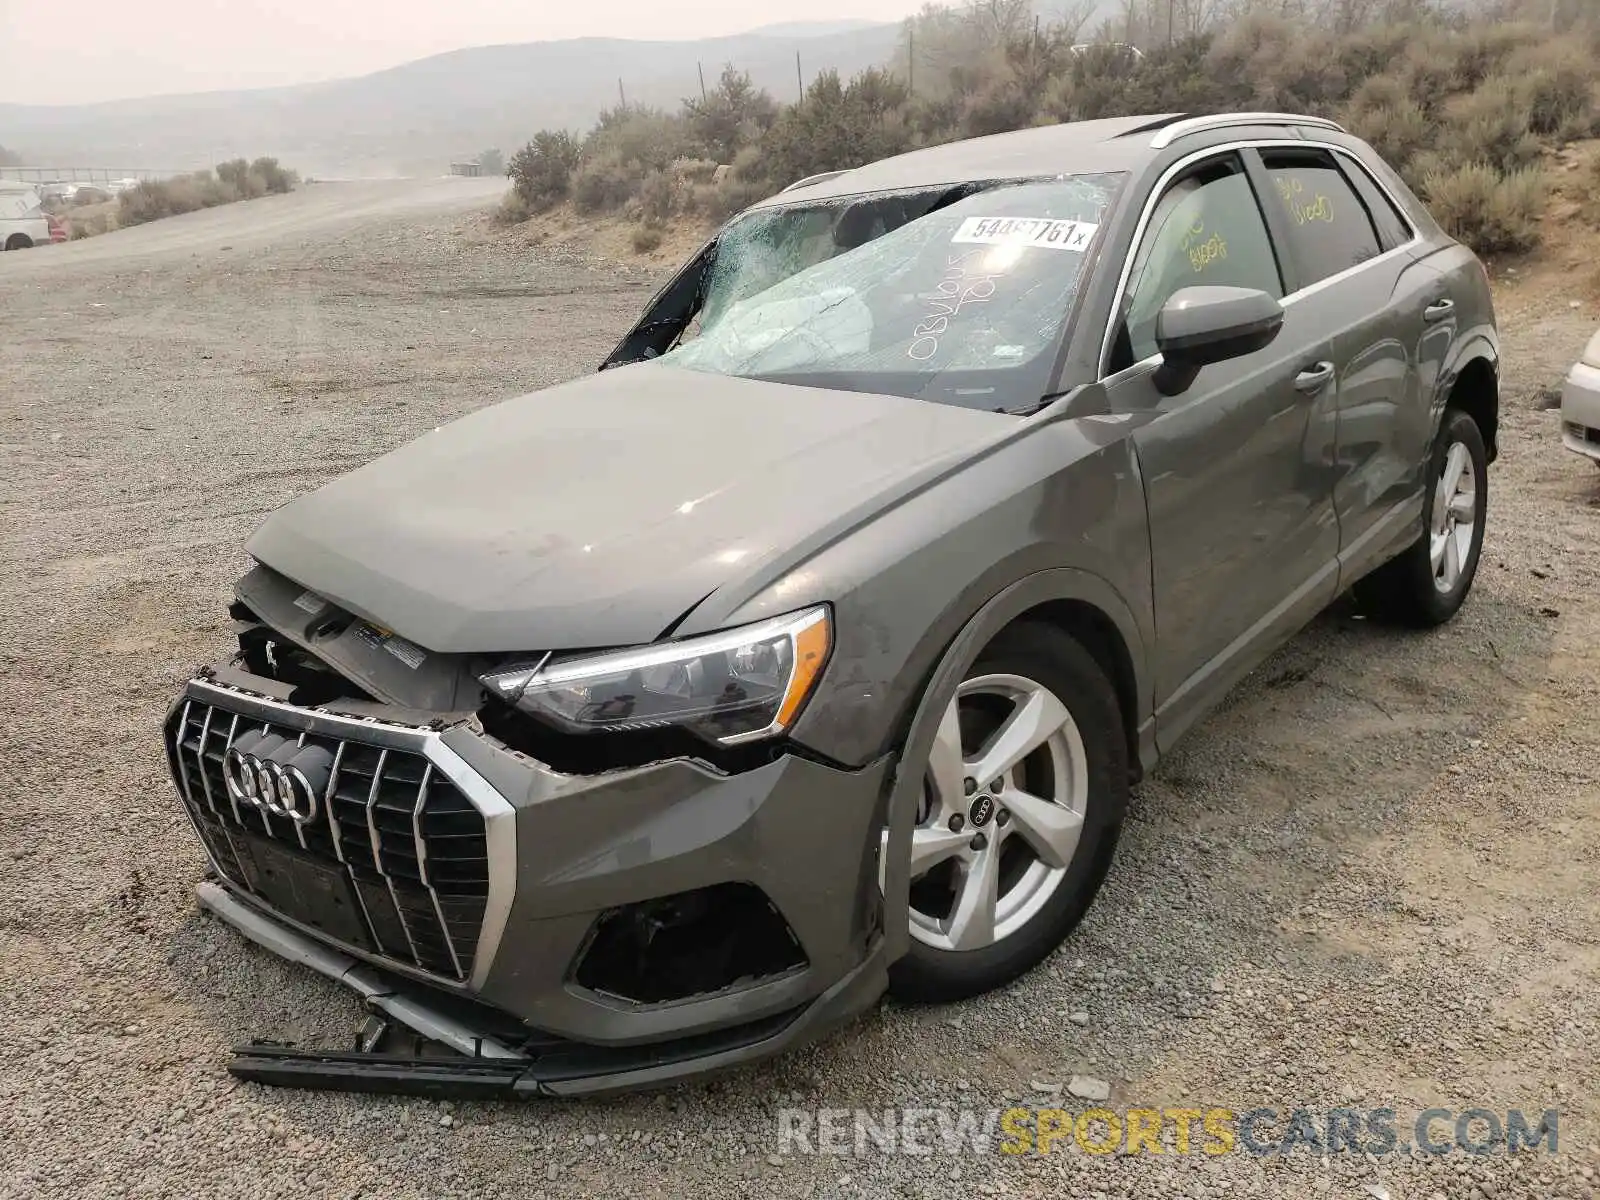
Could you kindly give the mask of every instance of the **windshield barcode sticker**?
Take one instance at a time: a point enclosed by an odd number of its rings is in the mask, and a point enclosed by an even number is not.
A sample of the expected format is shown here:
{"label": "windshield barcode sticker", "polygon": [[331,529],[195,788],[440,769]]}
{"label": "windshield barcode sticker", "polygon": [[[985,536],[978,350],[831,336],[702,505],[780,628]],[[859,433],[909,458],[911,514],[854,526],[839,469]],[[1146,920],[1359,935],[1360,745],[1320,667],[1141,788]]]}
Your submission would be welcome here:
{"label": "windshield barcode sticker", "polygon": [[1083,252],[1098,229],[1098,225],[1080,221],[1037,218],[972,217],[962,221],[951,241],[958,244],[1021,245]]}

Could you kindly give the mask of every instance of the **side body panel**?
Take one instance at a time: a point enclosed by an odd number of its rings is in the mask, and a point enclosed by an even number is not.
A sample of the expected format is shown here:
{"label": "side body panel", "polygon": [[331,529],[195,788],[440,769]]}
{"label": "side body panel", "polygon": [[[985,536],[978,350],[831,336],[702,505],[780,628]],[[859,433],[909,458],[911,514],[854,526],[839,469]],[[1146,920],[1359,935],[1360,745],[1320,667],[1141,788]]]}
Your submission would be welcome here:
{"label": "side body panel", "polygon": [[1359,574],[1368,561],[1388,549],[1398,524],[1410,529],[1432,435],[1426,378],[1438,371],[1441,341],[1448,346],[1449,332],[1424,323],[1423,311],[1439,297],[1438,275],[1413,261],[1414,249],[1374,262],[1349,281],[1350,287],[1327,288],[1337,363],[1341,372],[1337,479],[1333,493],[1343,533],[1343,551],[1349,570]]}
{"label": "side body panel", "polygon": [[1245,358],[1205,368],[1188,393],[1165,400],[1155,392],[1148,368],[1134,368],[1109,386],[1114,411],[1144,414],[1134,438],[1145,483],[1149,515],[1156,638],[1154,690],[1159,743],[1164,750],[1244,673],[1331,600],[1337,591],[1338,528],[1331,497],[1337,387],[1332,381],[1311,395],[1297,390],[1296,379],[1332,354],[1315,306],[1288,306],[1283,328],[1271,346]]}
{"label": "side body panel", "polygon": [[834,605],[837,642],[820,691],[810,702],[793,732],[798,741],[847,765],[865,764],[904,739],[907,720],[941,655],[974,614],[1006,588],[1039,572],[1056,571],[1057,588],[1041,600],[1075,600],[1091,606],[1113,624],[1127,647],[1136,684],[1138,722],[1152,710],[1147,657],[1153,635],[1143,492],[1124,417],[1096,416],[1062,420],[1034,417],[1019,437],[792,564],[755,594],[715,593],[679,629],[683,635],[734,625],[825,601]]}

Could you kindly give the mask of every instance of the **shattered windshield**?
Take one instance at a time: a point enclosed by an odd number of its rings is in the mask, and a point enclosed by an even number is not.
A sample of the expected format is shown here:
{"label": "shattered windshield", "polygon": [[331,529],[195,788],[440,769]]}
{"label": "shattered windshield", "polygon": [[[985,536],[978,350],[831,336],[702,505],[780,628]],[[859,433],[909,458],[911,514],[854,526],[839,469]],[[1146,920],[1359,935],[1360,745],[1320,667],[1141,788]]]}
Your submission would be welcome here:
{"label": "shattered windshield", "polygon": [[1047,385],[1060,335],[1075,299],[1085,262],[1121,176],[1099,174],[964,188],[881,193],[756,211],[735,222],[721,235],[703,289],[697,333],[657,361],[692,370],[913,397],[1007,411],[1032,407]]}

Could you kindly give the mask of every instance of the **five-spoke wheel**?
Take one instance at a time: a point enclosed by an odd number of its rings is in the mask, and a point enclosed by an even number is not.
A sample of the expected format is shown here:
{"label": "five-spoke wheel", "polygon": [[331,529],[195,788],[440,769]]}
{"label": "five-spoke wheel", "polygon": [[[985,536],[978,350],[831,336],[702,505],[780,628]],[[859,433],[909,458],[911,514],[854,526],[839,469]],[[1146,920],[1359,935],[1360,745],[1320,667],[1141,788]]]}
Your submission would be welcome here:
{"label": "five-spoke wheel", "polygon": [[1455,614],[1470,591],[1480,556],[1487,512],[1487,459],[1482,433],[1474,420],[1461,409],[1446,409],[1427,468],[1427,487],[1417,540],[1405,551],[1358,582],[1354,589],[1357,600],[1370,615],[1402,624],[1425,627],[1442,624]]}
{"label": "five-spoke wheel", "polygon": [[[951,999],[999,987],[1047,955],[1082,917],[1104,876],[1125,809],[1128,784],[1127,752],[1118,700],[1102,668],[1086,648],[1057,628],[1025,622],[1003,631],[980,657],[942,715],[929,757],[910,844],[909,922],[913,949],[890,973],[896,993],[922,999]],[[894,852],[885,833],[881,859]]]}

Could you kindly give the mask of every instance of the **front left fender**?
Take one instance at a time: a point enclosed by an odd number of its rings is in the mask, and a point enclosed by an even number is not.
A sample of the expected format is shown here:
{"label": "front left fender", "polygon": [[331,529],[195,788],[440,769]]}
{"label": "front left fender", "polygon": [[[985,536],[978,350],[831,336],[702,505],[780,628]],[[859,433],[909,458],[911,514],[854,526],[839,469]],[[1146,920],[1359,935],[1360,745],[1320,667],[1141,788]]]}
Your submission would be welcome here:
{"label": "front left fender", "polygon": [[[1110,600],[1109,585],[1097,577],[1071,569],[1052,569],[1029,575],[997,594],[972,617],[945,650],[914,711],[904,746],[896,761],[886,801],[886,825],[890,834],[881,868],[886,961],[895,962],[908,951],[910,943],[908,910],[911,836],[923,780],[923,764],[928,760],[941,719],[979,655],[998,633],[1023,614],[1057,599],[1098,597],[1104,604]],[[1131,621],[1131,614],[1123,607],[1124,618]]]}

